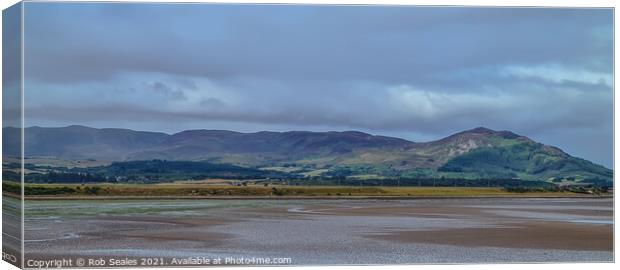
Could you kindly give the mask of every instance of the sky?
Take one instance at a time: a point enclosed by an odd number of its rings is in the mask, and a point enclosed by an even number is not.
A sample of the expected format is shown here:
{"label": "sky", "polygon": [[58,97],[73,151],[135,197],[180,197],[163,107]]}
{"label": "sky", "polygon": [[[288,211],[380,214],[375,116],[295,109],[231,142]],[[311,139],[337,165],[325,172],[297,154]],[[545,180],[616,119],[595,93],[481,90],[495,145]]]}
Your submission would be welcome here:
{"label": "sky", "polygon": [[417,142],[435,140],[457,132],[481,126],[497,130],[509,130],[611,168],[613,156],[613,11],[609,9],[358,6],[220,5],[206,4],[49,3],[26,3],[24,29],[26,126],[50,126],[83,125],[95,127],[117,127],[172,133],[188,129],[224,129],[244,132],[301,130],[322,131],[358,130],[375,134],[400,137]]}

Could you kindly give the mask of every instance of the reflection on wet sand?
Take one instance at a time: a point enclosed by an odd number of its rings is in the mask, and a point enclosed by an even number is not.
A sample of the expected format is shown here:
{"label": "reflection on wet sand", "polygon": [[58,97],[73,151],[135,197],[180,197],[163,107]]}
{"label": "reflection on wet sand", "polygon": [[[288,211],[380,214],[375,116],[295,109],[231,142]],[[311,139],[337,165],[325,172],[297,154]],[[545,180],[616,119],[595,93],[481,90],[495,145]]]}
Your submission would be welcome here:
{"label": "reflection on wet sand", "polygon": [[228,256],[265,257],[289,257],[294,264],[369,264],[503,262],[607,261],[613,260],[612,217],[612,199],[478,199],[364,200],[241,200],[237,201],[199,200],[141,201],[30,201],[26,203],[26,252],[30,258],[78,257],[82,256],[121,257],[137,257],[148,256],[165,258],[195,256],[219,257]]}

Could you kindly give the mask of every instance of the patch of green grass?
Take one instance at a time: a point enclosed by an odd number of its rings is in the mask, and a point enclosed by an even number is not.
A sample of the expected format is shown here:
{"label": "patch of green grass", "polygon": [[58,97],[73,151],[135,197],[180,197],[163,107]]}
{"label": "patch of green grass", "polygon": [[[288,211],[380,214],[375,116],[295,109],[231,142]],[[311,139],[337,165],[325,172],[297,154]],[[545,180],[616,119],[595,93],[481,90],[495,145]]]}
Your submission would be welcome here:
{"label": "patch of green grass", "polygon": [[[198,184],[175,184],[161,184],[157,185],[139,184],[92,184],[77,186],[58,184],[26,184],[26,195],[32,197],[39,195],[56,196],[70,198],[76,196],[82,197],[87,196],[100,196],[113,197],[117,196],[128,197],[134,196],[139,197],[183,196],[192,197],[199,196],[203,197],[252,196],[267,197],[294,196],[340,197],[359,196],[491,196],[516,195],[503,188],[497,187],[407,187],[337,186],[290,186],[286,185],[252,186],[222,186]],[[518,193],[523,195],[534,194],[540,197],[540,191]],[[549,194],[557,195],[562,193],[559,192]],[[29,191],[36,190],[36,193],[29,193]]]}

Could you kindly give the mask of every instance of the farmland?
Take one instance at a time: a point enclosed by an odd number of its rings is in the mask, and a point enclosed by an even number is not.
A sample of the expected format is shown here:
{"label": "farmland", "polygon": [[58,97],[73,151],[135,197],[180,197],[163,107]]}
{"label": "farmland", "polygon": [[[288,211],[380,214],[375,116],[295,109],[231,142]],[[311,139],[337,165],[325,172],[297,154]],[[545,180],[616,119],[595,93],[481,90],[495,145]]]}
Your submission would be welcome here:
{"label": "farmland", "polygon": [[[298,186],[267,184],[236,185],[232,182],[218,181],[212,184],[207,182],[197,183],[186,182],[159,184],[112,184],[106,183],[75,185],[77,184],[26,184],[24,188],[27,198],[46,198],[50,197],[67,198],[133,198],[156,198],[167,197],[198,198],[244,198],[303,198],[307,197],[316,198],[407,198],[430,197],[509,197],[513,196],[538,197],[606,196],[599,191],[585,191],[581,193],[569,190],[561,191],[541,188],[513,189],[498,187],[399,187],[377,186]],[[7,192],[20,193],[18,184],[4,183],[2,188]]]}

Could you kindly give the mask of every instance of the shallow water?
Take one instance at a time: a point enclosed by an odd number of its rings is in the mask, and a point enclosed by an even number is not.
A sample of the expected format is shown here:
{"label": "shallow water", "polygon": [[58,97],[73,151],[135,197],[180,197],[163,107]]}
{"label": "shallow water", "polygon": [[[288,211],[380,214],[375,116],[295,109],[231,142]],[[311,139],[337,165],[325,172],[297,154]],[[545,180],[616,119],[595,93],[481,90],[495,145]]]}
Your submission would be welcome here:
{"label": "shallow water", "polygon": [[[67,201],[26,201],[26,252],[31,258],[122,257],[162,257],[166,259],[191,256],[224,257],[290,258],[292,264],[402,264],[427,263],[525,262],[612,261],[612,245],[613,204],[611,199],[494,199],[357,200],[219,200]],[[584,231],[593,238],[580,240],[599,243],[592,246],[575,245],[563,238],[550,238],[543,247],[532,241],[532,246],[514,246],[495,241],[485,242],[483,230],[480,243],[472,244],[449,240],[452,232],[473,229],[505,230],[508,236],[515,229],[527,235],[528,225],[538,229]],[[410,237],[405,241],[396,241],[378,236],[407,232],[425,232],[440,232],[447,240],[434,242]]]}

